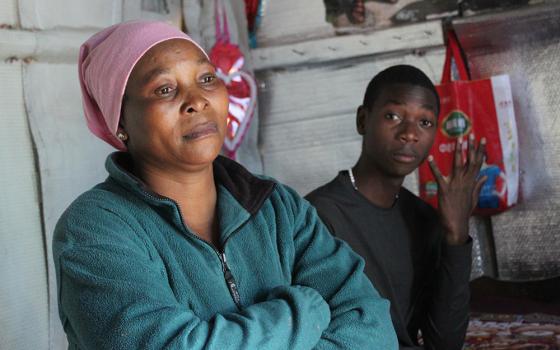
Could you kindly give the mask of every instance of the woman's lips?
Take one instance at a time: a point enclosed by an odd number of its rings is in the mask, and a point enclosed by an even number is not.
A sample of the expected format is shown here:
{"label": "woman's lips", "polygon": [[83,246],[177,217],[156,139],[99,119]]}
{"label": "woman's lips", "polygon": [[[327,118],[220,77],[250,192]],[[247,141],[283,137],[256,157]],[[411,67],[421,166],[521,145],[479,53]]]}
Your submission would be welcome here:
{"label": "woman's lips", "polygon": [[212,122],[204,122],[206,123],[199,124],[192,128],[188,133],[183,136],[186,140],[196,140],[204,137],[210,135],[214,134],[218,132],[218,128],[216,123]]}

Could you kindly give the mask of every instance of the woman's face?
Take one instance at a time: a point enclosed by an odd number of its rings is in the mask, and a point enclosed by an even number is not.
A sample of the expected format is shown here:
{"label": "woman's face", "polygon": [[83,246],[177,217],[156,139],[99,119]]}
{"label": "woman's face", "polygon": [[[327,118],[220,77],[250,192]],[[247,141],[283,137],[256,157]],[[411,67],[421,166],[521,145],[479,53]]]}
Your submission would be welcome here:
{"label": "woman's face", "polygon": [[128,81],[123,102],[123,114],[121,120],[121,126],[128,135],[127,147],[136,162],[156,167],[161,170],[183,169],[192,170],[208,165],[216,158],[222,146],[225,135],[228,106],[228,94],[222,81],[217,78],[214,67],[195,45],[185,40],[176,39],[163,42],[150,49],[135,66]]}

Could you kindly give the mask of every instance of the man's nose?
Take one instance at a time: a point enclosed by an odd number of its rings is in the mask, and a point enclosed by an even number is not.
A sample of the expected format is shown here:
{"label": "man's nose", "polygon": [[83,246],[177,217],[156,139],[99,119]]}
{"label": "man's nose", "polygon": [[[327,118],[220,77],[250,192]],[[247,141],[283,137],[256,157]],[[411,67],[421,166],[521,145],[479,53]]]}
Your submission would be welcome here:
{"label": "man's nose", "polygon": [[418,140],[418,126],[414,123],[406,121],[403,121],[403,122],[400,127],[399,134],[399,140],[400,140],[405,143],[412,142],[417,142]]}

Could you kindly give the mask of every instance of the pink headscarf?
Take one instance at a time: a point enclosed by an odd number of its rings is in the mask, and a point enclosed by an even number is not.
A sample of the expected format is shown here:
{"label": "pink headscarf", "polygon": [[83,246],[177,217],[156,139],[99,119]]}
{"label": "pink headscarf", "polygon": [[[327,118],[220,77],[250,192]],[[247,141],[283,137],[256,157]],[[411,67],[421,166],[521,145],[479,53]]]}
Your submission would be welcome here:
{"label": "pink headscarf", "polygon": [[126,146],[116,135],[120,119],[122,100],[128,79],[132,70],[141,57],[151,48],[161,42],[172,39],[183,39],[193,43],[207,56],[204,50],[187,35],[176,28],[163,22],[147,21],[130,21],[111,26],[97,33],[87,40],[80,48],[78,67],[84,112],[89,129],[97,136],[119,150],[126,150]]}

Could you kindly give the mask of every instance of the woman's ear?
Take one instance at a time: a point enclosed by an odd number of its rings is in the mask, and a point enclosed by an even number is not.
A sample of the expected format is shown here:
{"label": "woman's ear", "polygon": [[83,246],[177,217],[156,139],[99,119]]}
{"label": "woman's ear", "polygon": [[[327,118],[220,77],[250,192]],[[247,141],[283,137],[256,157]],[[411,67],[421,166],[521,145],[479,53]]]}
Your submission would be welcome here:
{"label": "woman's ear", "polygon": [[122,98],[121,104],[120,115],[119,121],[118,130],[122,130],[125,129],[126,124],[125,117],[125,109],[127,101],[127,98],[125,93]]}
{"label": "woman's ear", "polygon": [[123,142],[126,143],[126,140],[127,142],[129,137],[128,135],[122,126],[119,123],[119,126],[117,130],[117,138]]}
{"label": "woman's ear", "polygon": [[367,115],[367,107],[366,107],[362,105],[358,107],[356,115],[356,124],[357,130],[360,135],[364,135],[365,133],[365,126]]}
{"label": "woman's ear", "polygon": [[121,113],[117,130],[117,138],[124,142],[128,141],[128,134],[127,134],[125,125],[126,125],[125,119],[124,106],[124,98],[123,101],[123,105],[121,108]]}

